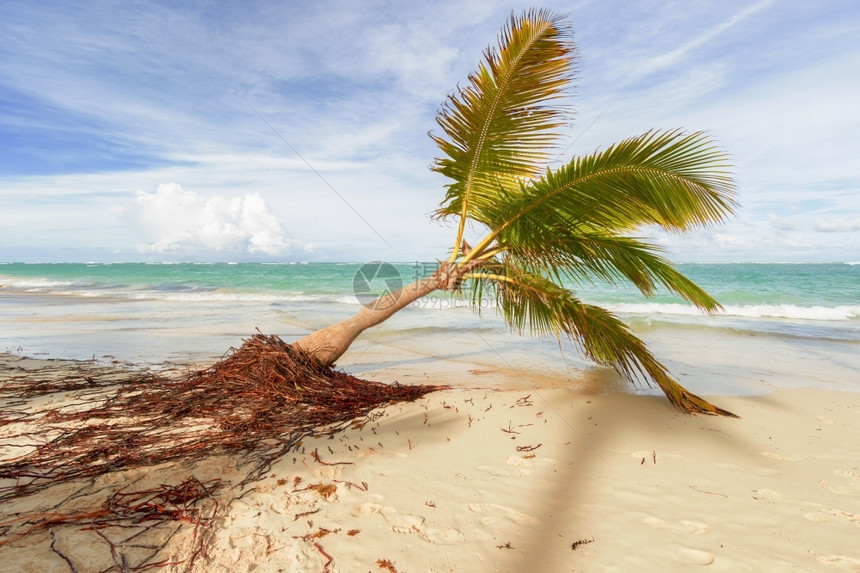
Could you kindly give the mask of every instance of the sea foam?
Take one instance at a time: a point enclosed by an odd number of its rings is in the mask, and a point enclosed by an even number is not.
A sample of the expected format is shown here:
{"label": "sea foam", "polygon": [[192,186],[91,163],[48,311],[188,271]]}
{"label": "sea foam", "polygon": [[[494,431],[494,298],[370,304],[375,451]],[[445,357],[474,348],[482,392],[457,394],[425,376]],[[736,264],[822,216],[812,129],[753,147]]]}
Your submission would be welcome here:
{"label": "sea foam", "polygon": [[[716,315],[751,318],[773,318],[799,320],[838,321],[845,321],[860,317],[860,306],[843,305],[834,307],[816,306],[801,306],[789,304],[759,304],[755,305],[727,305]],[[701,316],[703,313],[694,306],[677,303],[609,303],[604,305],[607,309],[620,314],[649,315]]]}

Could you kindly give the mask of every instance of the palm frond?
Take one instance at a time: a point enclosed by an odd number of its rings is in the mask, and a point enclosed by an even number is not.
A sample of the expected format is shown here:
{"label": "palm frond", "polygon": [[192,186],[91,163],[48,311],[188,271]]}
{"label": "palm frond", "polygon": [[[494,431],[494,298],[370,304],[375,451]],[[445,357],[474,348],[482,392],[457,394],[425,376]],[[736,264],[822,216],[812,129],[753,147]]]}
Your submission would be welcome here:
{"label": "palm frond", "polygon": [[512,266],[507,269],[507,274],[497,280],[498,306],[509,325],[521,333],[527,330],[534,334],[550,334],[560,338],[564,335],[578,345],[586,356],[598,363],[612,367],[629,380],[649,380],[658,384],[673,404],[684,411],[733,416],[730,412],[720,409],[685,389],[672,378],[665,366],[652,355],[642,340],[635,336],[621,320],[603,308],[583,303],[568,290],[542,276],[526,273]]}
{"label": "palm frond", "polygon": [[539,180],[523,185],[519,193],[509,195],[504,202],[496,202],[495,209],[485,209],[483,222],[493,229],[487,240],[494,240],[516,224],[536,224],[541,221],[551,224],[563,223],[585,231],[593,229],[603,232],[620,232],[651,224],[673,231],[685,231],[722,222],[735,209],[734,188],[727,156],[702,132],[687,134],[674,130],[665,132],[652,131],[623,141],[606,149],[587,156],[574,158],[571,162],[555,171],[548,170]]}
{"label": "palm frond", "polygon": [[559,15],[543,10],[532,10],[517,18],[513,16],[500,35],[498,48],[487,50],[478,71],[469,76],[469,84],[448,97],[437,115],[437,120],[445,136],[430,135],[444,153],[432,168],[451,179],[446,196],[436,214],[441,217],[460,215],[460,230],[455,244],[459,246],[466,217],[493,201],[499,189],[511,188],[520,179],[538,175],[556,136],[553,129],[563,124],[563,109],[549,104],[562,97],[564,88],[570,83],[574,48]]}
{"label": "palm frond", "polygon": [[573,286],[601,282],[613,284],[623,281],[630,283],[646,296],[653,296],[660,286],[707,312],[719,311],[721,307],[715,299],[676,269],[671,262],[659,254],[660,248],[637,238],[594,232],[579,233],[574,229],[558,226],[548,229],[544,227],[530,228],[528,236],[515,240],[516,246],[508,246],[506,253],[522,267],[529,268],[552,277],[559,284],[568,283]]}

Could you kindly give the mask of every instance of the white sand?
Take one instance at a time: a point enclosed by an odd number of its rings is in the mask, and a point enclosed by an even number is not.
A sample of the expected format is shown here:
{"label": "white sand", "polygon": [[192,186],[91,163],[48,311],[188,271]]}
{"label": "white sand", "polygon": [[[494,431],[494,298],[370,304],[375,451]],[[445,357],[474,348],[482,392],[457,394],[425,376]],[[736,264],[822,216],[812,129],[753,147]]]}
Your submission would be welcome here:
{"label": "white sand", "polygon": [[[857,429],[860,394],[788,388],[764,396],[714,398],[716,403],[737,413],[741,419],[688,416],[675,412],[663,398],[623,394],[589,395],[541,382],[510,380],[498,391],[499,372],[475,374],[464,364],[459,373],[449,364],[445,376],[470,388],[432,394],[417,402],[389,407],[379,419],[330,439],[308,440],[304,452],[282,459],[252,493],[232,503],[217,529],[206,558],[198,560],[194,571],[266,572],[455,572],[684,571],[705,567],[710,571],[860,571],[860,433]],[[49,548],[50,538],[28,548],[15,543],[0,547],[0,571],[71,571]],[[386,370],[374,378],[399,377],[405,384],[424,376]],[[108,556],[93,560],[93,572],[111,562]],[[317,450],[321,464],[310,454]]]}
{"label": "white sand", "polygon": [[[308,455],[282,461],[254,495],[234,504],[217,537],[212,559],[199,570],[266,571],[324,571],[327,560],[315,544],[333,558],[330,571],[383,571],[377,560],[388,560],[398,572],[487,571],[679,571],[702,565],[714,571],[860,571],[860,434],[856,429],[859,395],[805,390],[787,390],[763,397],[723,399],[719,402],[742,416],[740,420],[685,416],[674,412],[662,399],[629,395],[583,396],[560,390],[436,393],[418,403],[392,407],[377,422],[334,439],[306,445],[319,451],[321,461],[347,465],[319,465]],[[335,485],[336,493],[325,500],[307,485]]]}

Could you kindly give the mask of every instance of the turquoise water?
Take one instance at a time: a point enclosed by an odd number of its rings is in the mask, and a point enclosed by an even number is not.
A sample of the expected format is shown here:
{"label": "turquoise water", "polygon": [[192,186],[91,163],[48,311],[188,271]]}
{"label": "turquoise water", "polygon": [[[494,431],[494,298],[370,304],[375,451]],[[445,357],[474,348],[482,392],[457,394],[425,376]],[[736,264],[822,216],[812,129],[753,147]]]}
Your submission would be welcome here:
{"label": "turquoise water", "polygon": [[[361,265],[357,263],[268,264],[264,263],[166,264],[123,263],[119,264],[15,264],[0,264],[0,294],[25,293],[49,293],[69,296],[164,300],[205,301],[251,300],[291,302],[313,301],[349,304],[356,303],[353,294],[355,276]],[[678,264],[679,269],[720,301],[729,316],[853,322],[860,318],[860,264],[843,263],[823,264],[697,264]],[[621,314],[698,315],[698,311],[666,292],[647,300],[630,285],[582,285],[574,288],[585,301],[606,305]],[[402,282],[410,282],[432,270],[433,263],[396,263]]]}
{"label": "turquoise water", "polygon": [[[40,264],[0,263],[0,351],[65,358],[111,357],[136,362],[207,360],[218,356],[258,329],[293,341],[311,331],[349,317],[361,307],[354,293],[359,263],[263,264],[259,263],[175,264]],[[860,264],[682,264],[677,267],[721,302],[725,311],[710,317],[665,292],[648,300],[628,285],[587,285],[576,289],[582,300],[604,306],[620,315],[674,371],[690,370],[708,391],[725,390],[725,374],[758,384],[763,380],[762,363],[775,380],[816,379],[819,386],[838,379],[840,387],[860,384]],[[519,368],[531,368],[537,356],[543,369],[556,373],[589,367],[572,352],[560,353],[556,341],[536,341],[512,335],[489,306],[479,319],[468,307],[468,301],[436,292],[360,338],[371,344],[389,344],[410,350],[455,356],[462,354],[479,362],[506,361]],[[432,271],[434,264],[396,263],[398,281],[409,282]]]}
{"label": "turquoise water", "polygon": [[[173,291],[290,294],[322,294],[349,295],[360,263],[62,263],[54,264],[0,263],[0,288],[7,292],[36,291],[97,296],[99,291],[114,296],[133,296]],[[679,269],[726,305],[790,304],[800,307],[852,307],[856,310],[860,304],[860,264],[854,263],[687,263],[678,265]],[[638,302],[643,298],[633,288],[608,286],[587,287],[583,293],[600,300],[618,302]],[[394,263],[404,282],[425,275],[433,268],[433,263]],[[664,294],[653,300],[659,302],[674,302],[672,298]]]}

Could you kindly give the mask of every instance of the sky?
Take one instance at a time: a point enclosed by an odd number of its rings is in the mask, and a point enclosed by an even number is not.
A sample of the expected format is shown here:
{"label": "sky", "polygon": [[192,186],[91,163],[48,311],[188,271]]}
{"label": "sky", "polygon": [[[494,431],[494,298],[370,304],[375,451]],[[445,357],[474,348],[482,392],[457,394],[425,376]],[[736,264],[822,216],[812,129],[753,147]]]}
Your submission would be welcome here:
{"label": "sky", "polygon": [[[444,98],[466,80],[513,11],[518,14],[531,5],[487,0],[414,2],[373,0],[117,1],[4,0],[0,5],[0,261],[425,261],[445,257],[456,235],[456,224],[429,220],[444,195],[445,177],[428,170],[439,150],[428,136]],[[860,5],[856,0],[593,0],[569,0],[543,6],[567,15],[579,52],[571,125],[564,128],[559,160],[588,153],[655,128],[708,132],[731,156],[738,189],[739,212],[722,226],[681,236],[647,228],[641,232],[678,261],[859,261],[860,253]]]}

